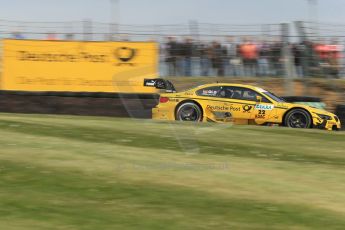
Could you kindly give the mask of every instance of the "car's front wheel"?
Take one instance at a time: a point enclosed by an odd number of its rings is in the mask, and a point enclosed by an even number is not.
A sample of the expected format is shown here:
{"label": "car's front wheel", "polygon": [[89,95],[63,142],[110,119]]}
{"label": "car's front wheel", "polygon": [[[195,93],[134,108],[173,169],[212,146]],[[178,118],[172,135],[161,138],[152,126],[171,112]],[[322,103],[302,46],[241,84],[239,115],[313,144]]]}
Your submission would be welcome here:
{"label": "car's front wheel", "polygon": [[176,120],[183,121],[192,121],[197,122],[202,121],[202,112],[199,106],[196,104],[192,102],[185,102],[178,107],[176,114]]}
{"label": "car's front wheel", "polygon": [[311,128],[312,124],[312,120],[311,117],[307,111],[302,109],[294,109],[290,111],[289,111],[285,118],[284,122],[285,126],[293,128]]}

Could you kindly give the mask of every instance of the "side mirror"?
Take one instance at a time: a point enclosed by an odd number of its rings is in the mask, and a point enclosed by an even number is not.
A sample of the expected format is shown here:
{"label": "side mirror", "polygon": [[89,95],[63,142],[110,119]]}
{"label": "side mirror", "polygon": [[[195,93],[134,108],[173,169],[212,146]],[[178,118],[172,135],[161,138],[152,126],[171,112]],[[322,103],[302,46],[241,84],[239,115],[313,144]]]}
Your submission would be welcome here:
{"label": "side mirror", "polygon": [[262,102],[262,96],[256,96],[256,101],[260,103]]}

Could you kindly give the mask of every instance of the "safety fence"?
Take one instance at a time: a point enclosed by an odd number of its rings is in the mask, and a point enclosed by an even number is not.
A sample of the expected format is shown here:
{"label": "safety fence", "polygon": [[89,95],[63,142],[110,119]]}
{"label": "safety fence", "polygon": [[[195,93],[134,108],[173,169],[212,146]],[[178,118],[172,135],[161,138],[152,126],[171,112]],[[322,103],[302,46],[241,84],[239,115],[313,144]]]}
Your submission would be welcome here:
{"label": "safety fence", "polygon": [[308,77],[341,78],[345,75],[344,66],[345,66],[343,45],[345,32],[344,25],[336,24],[301,22],[277,24],[258,24],[244,25],[201,23],[193,20],[185,24],[163,25],[129,25],[95,22],[90,20],[61,22],[31,22],[0,20],[0,38],[51,40],[111,41],[154,41],[160,43],[160,50],[159,67],[161,76],[248,76],[257,77],[264,76],[297,78]]}

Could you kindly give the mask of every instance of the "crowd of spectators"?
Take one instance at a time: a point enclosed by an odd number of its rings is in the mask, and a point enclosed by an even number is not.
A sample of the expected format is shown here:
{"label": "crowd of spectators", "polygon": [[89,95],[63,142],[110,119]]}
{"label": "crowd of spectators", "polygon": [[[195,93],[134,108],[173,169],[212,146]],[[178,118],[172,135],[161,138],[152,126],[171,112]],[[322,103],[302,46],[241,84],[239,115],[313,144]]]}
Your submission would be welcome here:
{"label": "crowd of spectators", "polygon": [[[250,77],[271,76],[275,76],[279,77],[283,76],[287,66],[282,62],[287,58],[291,58],[292,68],[295,76],[301,77],[308,76],[318,76],[333,77],[337,78],[344,75],[343,67],[345,63],[343,59],[344,47],[336,40],[314,42],[308,41],[300,43],[292,43],[287,45],[288,52],[283,54],[283,43],[278,39],[262,40],[249,38],[227,37],[223,42],[217,41],[208,42],[196,41],[190,38],[179,39],[175,37],[168,37],[161,47],[161,53],[162,59],[160,65],[163,66],[163,75],[170,76],[246,76]],[[45,40],[58,40],[56,33],[47,33]],[[17,39],[26,39],[20,32],[12,32],[12,38]],[[73,34],[65,34],[63,40],[74,40]]]}
{"label": "crowd of spectators", "polygon": [[239,41],[234,38],[228,38],[222,43],[217,41],[209,42],[195,42],[190,37],[180,41],[173,37],[168,37],[162,49],[166,70],[166,75],[171,76],[272,76],[283,76],[285,67],[283,62],[284,58],[291,58],[292,67],[298,77],[320,75],[338,77],[341,71],[341,64],[343,48],[334,41],[330,44],[324,43],[316,43],[308,42],[288,44],[288,51],[283,57],[283,43],[278,40],[274,41],[255,41],[251,39],[245,38]]}

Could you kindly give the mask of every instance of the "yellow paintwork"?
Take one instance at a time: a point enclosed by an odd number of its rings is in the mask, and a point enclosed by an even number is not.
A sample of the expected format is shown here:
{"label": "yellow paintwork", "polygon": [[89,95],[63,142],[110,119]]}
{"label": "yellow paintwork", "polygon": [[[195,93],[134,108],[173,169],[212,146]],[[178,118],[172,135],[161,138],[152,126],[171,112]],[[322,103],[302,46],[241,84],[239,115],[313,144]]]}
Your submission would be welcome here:
{"label": "yellow paintwork", "polygon": [[143,93],[158,93],[159,91],[153,87],[144,87],[142,82],[146,78],[151,78],[158,75],[158,45],[154,42],[100,42],[66,41],[18,40],[5,39],[3,42],[3,73],[0,88],[2,90],[25,91],[48,91],[91,92],[110,92]]}
{"label": "yellow paintwork", "polygon": [[[203,117],[202,121],[207,122],[205,121],[222,122],[220,123],[232,122],[236,124],[255,124],[259,125],[268,124],[273,124],[282,125],[284,116],[288,111],[294,108],[301,108],[309,112],[312,118],[313,127],[318,127],[324,122],[324,129],[331,130],[335,126],[339,129],[342,127],[339,120],[337,121],[334,114],[323,110],[304,105],[281,102],[278,102],[262,93],[262,89],[254,86],[240,84],[218,83],[207,84],[179,93],[169,93],[161,94],[161,97],[168,97],[169,101],[165,103],[160,103],[152,110],[153,119],[162,120],[176,120],[175,116],[176,108],[181,102],[188,101],[194,101],[202,107]],[[230,86],[248,88],[253,90],[263,97],[267,98],[271,102],[267,103],[218,97],[198,96],[195,91],[214,86]],[[219,118],[214,115],[218,112],[227,112],[231,113],[231,119],[227,118]],[[317,114],[327,115],[331,117],[331,120],[323,121]],[[260,107],[265,109],[264,115],[260,114]]]}

